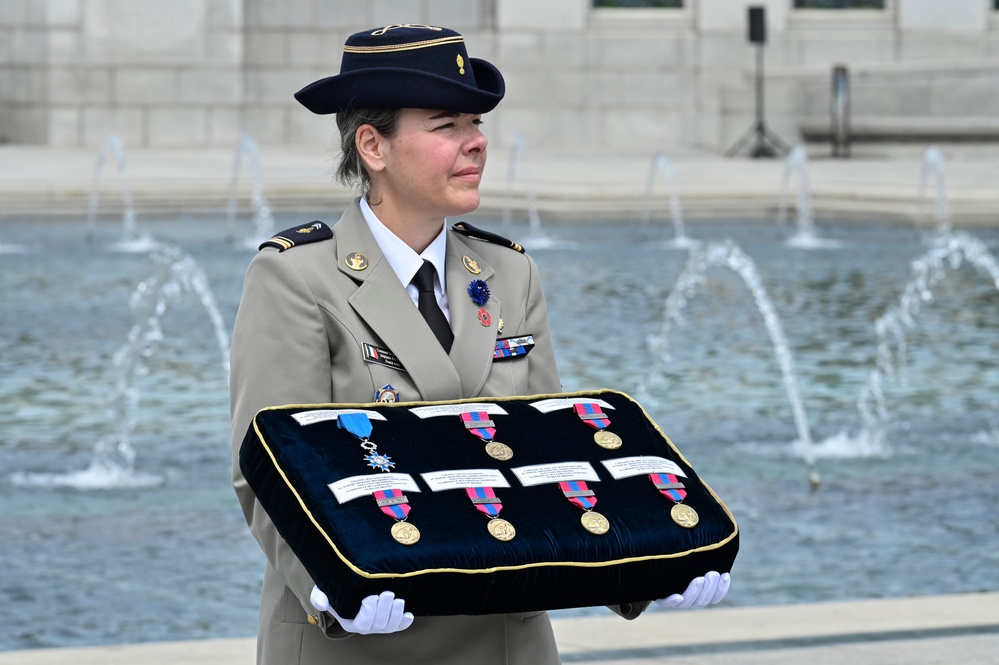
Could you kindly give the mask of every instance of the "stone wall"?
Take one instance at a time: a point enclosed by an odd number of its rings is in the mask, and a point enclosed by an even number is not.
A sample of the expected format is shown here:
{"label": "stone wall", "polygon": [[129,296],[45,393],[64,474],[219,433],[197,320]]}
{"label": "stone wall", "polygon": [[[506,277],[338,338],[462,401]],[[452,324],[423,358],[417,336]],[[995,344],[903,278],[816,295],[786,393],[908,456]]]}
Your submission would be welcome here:
{"label": "stone wall", "polygon": [[485,125],[495,146],[510,145],[517,133],[538,150],[642,152],[693,144],[724,152],[754,121],[757,47],[746,42],[746,7],[752,4],[766,7],[768,42],[763,52],[767,123],[789,143],[827,120],[831,69],[839,63],[850,67],[855,120],[927,127],[988,125],[996,116],[995,72],[999,66],[999,15],[990,0],[888,0],[886,11],[790,10],[791,0],[689,0],[678,10],[594,10],[587,0],[4,0],[0,2],[0,141],[61,146],[96,146],[111,132],[120,132],[128,146],[168,147],[232,146],[241,130],[265,144],[331,143],[332,118],[310,115],[291,98],[294,91],[317,78],[336,73],[345,36],[367,27],[402,22],[443,24],[463,32],[471,55],[491,60],[505,73],[509,94]]}
{"label": "stone wall", "polygon": [[0,135],[4,141],[64,146],[97,145],[110,132],[119,132],[127,144],[146,146],[200,146],[234,141],[241,121],[243,50],[243,2],[236,0],[3,0],[0,4],[0,43],[8,44],[6,53],[0,53],[0,103],[3,107]]}

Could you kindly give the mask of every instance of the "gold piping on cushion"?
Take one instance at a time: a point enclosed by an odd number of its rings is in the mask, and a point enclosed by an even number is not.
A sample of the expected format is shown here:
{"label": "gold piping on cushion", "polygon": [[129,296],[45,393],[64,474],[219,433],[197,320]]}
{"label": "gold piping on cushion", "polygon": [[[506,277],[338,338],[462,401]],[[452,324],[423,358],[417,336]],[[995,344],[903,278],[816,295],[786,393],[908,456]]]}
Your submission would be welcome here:
{"label": "gold piping on cushion", "polygon": [[[727,506],[701,478],[701,482],[722,508],[734,527],[731,534],[717,543],[677,553],[642,557],[631,557],[600,562],[542,562],[477,569],[442,568],[424,569],[402,573],[370,573],[358,567],[341,553],[325,530],[320,526],[300,495],[278,463],[274,454],[262,435],[254,418],[253,425],[259,440],[279,473],[305,513],[341,561],[357,575],[369,579],[398,579],[438,573],[478,574],[546,567],[568,567],[597,568],[629,563],[679,558],[692,553],[711,551],[727,544],[738,535],[739,529],[734,517]],[[648,420],[652,422],[671,448],[689,467],[693,468],[671,441],[633,398],[623,392],[607,389],[593,391],[501,397],[477,397],[453,400],[401,402],[388,404],[379,402],[340,404],[335,406],[350,408],[376,407],[397,408],[478,402],[533,401],[542,399],[563,398],[609,394],[619,395],[638,405]],[[259,412],[292,408],[303,408],[320,406],[315,404],[290,404],[264,408]]]}

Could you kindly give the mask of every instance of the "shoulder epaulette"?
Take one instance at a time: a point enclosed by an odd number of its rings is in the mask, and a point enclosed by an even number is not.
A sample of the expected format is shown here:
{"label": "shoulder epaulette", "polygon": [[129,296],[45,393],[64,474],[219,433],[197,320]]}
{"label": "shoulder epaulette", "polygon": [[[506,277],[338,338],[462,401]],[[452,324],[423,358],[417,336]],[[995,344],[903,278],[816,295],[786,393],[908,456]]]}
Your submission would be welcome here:
{"label": "shoulder epaulette", "polygon": [[524,247],[517,243],[494,233],[479,229],[463,221],[452,225],[452,230],[461,234],[467,237],[492,243],[501,245],[521,253],[525,252]]}
{"label": "shoulder epaulette", "polygon": [[321,221],[314,221],[308,224],[298,226],[282,231],[260,244],[259,249],[267,247],[273,247],[281,251],[300,245],[331,239],[333,235],[332,229]]}

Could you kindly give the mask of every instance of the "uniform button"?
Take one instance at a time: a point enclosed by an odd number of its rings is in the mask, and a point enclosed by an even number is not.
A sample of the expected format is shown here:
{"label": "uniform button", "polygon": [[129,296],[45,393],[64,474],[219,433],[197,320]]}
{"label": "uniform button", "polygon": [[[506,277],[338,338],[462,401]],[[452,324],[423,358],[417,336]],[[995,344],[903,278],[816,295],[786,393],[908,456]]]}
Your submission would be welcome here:
{"label": "uniform button", "polygon": [[318,617],[314,615],[309,614],[307,618],[308,618],[308,622],[313,625],[318,625]]}

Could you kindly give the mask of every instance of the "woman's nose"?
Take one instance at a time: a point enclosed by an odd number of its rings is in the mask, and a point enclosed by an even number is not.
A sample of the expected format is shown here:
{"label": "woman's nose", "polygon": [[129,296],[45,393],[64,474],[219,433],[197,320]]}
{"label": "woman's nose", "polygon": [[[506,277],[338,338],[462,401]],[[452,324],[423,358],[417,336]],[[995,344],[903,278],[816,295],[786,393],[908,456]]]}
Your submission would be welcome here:
{"label": "woman's nose", "polygon": [[472,130],[473,134],[469,138],[466,144],[466,151],[470,153],[475,153],[484,152],[486,149],[488,141],[486,137],[478,127],[473,125]]}

